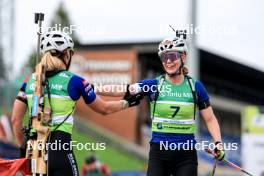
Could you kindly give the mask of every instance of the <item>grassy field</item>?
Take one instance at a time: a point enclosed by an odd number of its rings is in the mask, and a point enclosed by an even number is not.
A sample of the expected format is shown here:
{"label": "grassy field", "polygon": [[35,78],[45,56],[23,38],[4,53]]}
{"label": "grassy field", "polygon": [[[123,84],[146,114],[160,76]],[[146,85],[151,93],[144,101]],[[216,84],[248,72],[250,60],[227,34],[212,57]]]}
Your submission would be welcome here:
{"label": "grassy field", "polygon": [[[106,149],[104,150],[98,150],[94,152],[99,159],[104,163],[106,163],[110,167],[112,171],[127,171],[132,170],[137,171],[144,170],[145,164],[144,162],[138,160],[133,156],[131,154],[119,151],[116,149],[106,144]],[[97,142],[104,142],[102,141],[98,141],[79,132],[74,129],[73,134],[73,140],[75,140],[84,144],[87,143],[91,143],[95,144]],[[75,155],[77,159],[79,170],[80,170],[85,158],[93,153],[92,151],[82,150],[77,150],[75,147]]]}
{"label": "grassy field", "polygon": [[[84,161],[86,157],[92,154],[95,154],[102,162],[107,164],[113,172],[114,171],[141,171],[145,169],[146,163],[143,162],[137,159],[131,154],[124,152],[112,147],[112,146],[106,144],[105,146],[105,150],[96,150],[95,152],[83,149],[84,150],[77,150],[75,147],[74,150],[75,156],[77,160],[79,170],[80,172]],[[96,142],[101,142],[103,143],[105,141],[99,141],[92,137],[80,132],[75,129],[73,129],[73,133],[72,138],[73,140],[83,144],[88,143],[92,143],[95,145]],[[23,120],[25,125],[27,125],[28,117],[27,115]]]}

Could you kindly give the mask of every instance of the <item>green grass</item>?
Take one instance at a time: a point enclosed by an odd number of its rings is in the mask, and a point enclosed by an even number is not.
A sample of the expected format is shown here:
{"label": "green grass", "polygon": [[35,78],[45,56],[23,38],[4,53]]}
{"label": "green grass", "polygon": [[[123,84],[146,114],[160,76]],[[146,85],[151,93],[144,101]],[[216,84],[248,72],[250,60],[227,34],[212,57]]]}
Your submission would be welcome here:
{"label": "green grass", "polygon": [[[130,171],[128,170],[139,171],[144,170],[144,169],[146,165],[147,164],[142,161],[137,159],[131,154],[126,152],[120,151],[117,149],[107,144],[105,146],[105,150],[97,150],[94,152],[90,150],[78,150],[74,147],[74,152],[78,165],[79,170],[80,172],[84,161],[86,157],[92,154],[94,154],[99,158],[101,162],[105,163],[109,166],[112,171]],[[73,128],[73,132],[72,139],[83,144],[88,143],[93,143],[94,146],[96,142],[101,142],[103,143],[105,141],[98,141],[92,137],[80,132]],[[23,118],[24,125],[28,125],[28,112],[27,115]]]}
{"label": "green grass", "polygon": [[[130,170],[139,171],[144,169],[145,165],[145,163],[141,161],[136,159],[133,155],[118,150],[106,144],[105,150],[98,150],[94,152],[99,159],[104,163],[105,163],[109,166],[112,171],[126,171]],[[75,140],[84,144],[84,143],[88,143],[105,142],[103,141],[97,141],[91,137],[89,137],[79,132],[74,129],[73,132],[73,140]],[[76,147],[74,151],[76,157],[79,169],[80,170],[84,161],[85,158],[93,153],[92,151],[82,150],[76,150]]]}

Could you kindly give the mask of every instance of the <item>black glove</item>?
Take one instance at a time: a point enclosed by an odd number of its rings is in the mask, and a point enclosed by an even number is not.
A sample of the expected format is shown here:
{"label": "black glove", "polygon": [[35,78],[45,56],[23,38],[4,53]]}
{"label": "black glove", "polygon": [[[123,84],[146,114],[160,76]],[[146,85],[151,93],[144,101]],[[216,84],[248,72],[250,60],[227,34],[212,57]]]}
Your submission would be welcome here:
{"label": "black glove", "polygon": [[140,104],[140,100],[144,98],[142,97],[144,97],[142,92],[131,95],[133,94],[130,94],[129,87],[129,85],[127,85],[127,89],[126,93],[123,98],[123,99],[127,101],[129,105],[129,107],[135,106],[139,104]]}
{"label": "black glove", "polygon": [[215,147],[214,152],[216,155],[216,157],[215,157],[217,160],[222,161],[223,160],[225,156],[225,152],[223,146],[223,145],[220,141],[216,141],[218,142],[215,142]]}
{"label": "black glove", "polygon": [[19,146],[20,154],[20,158],[25,158],[26,156],[26,146],[21,146],[20,148]]}
{"label": "black glove", "polygon": [[22,146],[19,147],[20,153],[20,158],[25,158],[26,156],[27,145],[27,141],[25,137],[22,145]]}

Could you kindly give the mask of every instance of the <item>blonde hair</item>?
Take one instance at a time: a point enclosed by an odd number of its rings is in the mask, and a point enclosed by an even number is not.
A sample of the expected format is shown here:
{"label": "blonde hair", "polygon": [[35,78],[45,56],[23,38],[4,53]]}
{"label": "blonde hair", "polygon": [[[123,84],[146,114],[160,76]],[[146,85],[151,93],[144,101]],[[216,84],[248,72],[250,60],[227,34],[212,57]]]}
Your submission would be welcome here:
{"label": "blonde hair", "polygon": [[187,75],[189,72],[188,68],[185,66],[183,66],[182,70],[184,75]]}
{"label": "blonde hair", "polygon": [[[182,69],[182,71],[184,75],[188,75],[189,71],[187,67],[184,65]],[[184,50],[185,58],[187,58],[187,52],[185,51]]]}
{"label": "blonde hair", "polygon": [[56,69],[66,69],[66,67],[62,60],[55,56],[52,56],[51,51],[49,51],[45,53],[44,54],[41,59],[40,63],[36,66],[37,69],[38,65],[40,65],[44,66],[45,71],[52,71]]}

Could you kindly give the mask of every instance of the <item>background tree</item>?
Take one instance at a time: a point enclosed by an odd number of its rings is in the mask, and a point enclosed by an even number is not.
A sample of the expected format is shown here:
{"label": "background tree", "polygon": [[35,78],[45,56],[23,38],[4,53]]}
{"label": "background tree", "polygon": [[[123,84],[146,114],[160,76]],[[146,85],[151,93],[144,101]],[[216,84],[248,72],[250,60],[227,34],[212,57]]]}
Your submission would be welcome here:
{"label": "background tree", "polygon": [[[56,11],[54,16],[51,22],[51,26],[55,26],[57,23],[57,25],[60,24],[62,28],[65,27],[70,27],[72,25],[67,11],[64,6],[63,3],[61,3]],[[72,31],[71,36],[74,42],[77,44],[79,43],[78,39],[75,34],[74,31]]]}
{"label": "background tree", "polygon": [[[61,28],[66,27],[70,27],[71,25],[70,19],[67,11],[63,4],[64,3],[61,3],[55,12],[53,17],[51,21],[51,27],[59,26],[60,24]],[[34,50],[33,49],[30,55],[29,54],[29,59],[27,63],[26,62],[26,67],[28,67],[33,71],[35,67],[36,61],[36,51]],[[79,44],[79,41],[74,32],[75,32],[76,31],[72,31],[73,33],[70,34],[72,38],[75,43],[75,44]]]}
{"label": "background tree", "polygon": [[3,60],[3,55],[2,48],[0,48],[0,80],[3,79],[7,78],[6,77],[6,71],[5,64]]}

